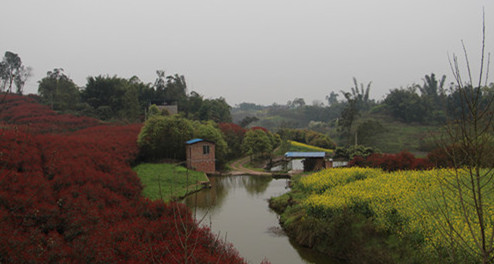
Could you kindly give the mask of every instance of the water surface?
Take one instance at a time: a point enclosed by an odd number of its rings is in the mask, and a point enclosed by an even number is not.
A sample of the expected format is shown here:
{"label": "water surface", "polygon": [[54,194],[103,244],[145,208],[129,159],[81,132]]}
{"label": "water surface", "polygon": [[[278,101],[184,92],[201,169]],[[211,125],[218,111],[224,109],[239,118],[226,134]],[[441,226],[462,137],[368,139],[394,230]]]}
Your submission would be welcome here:
{"label": "water surface", "polygon": [[278,196],[288,191],[288,179],[274,179],[264,176],[228,176],[226,177],[210,177],[212,188],[203,190],[194,195],[187,197],[184,201],[195,213],[198,219],[204,218],[202,225],[211,226],[212,231],[233,244],[243,258],[252,263],[260,263],[265,257],[273,264],[292,264],[309,263],[326,264],[333,263],[327,257],[308,249],[298,247],[292,243],[280,227],[277,214],[268,207],[268,199],[273,196]]}

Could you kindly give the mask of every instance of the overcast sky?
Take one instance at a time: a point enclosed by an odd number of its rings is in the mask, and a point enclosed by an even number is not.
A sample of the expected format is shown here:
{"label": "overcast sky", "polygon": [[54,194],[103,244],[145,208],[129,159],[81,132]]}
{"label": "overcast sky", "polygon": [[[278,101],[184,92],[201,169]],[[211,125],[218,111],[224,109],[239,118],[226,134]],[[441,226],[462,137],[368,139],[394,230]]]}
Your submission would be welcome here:
{"label": "overcast sky", "polygon": [[249,0],[133,0],[2,0],[0,20],[0,52],[11,51],[19,54],[24,64],[33,68],[33,74],[24,91],[36,94],[38,82],[50,69],[61,68],[80,86],[85,86],[87,76],[107,75],[128,78],[136,75],[144,82],[154,82],[156,70],[163,69],[168,74],[181,74],[185,76],[189,88],[209,98],[224,97],[231,106],[245,101],[261,104],[284,103],[297,97],[304,98],[309,105],[315,100],[323,100],[331,91],[350,90],[353,77],[366,84],[372,80],[371,97],[381,100],[391,89],[421,82],[425,74],[447,75],[452,82],[447,54],[462,53],[461,40],[465,43],[472,61],[476,61],[480,52],[482,20],[482,8],[485,7],[488,51],[494,50],[494,0]]}

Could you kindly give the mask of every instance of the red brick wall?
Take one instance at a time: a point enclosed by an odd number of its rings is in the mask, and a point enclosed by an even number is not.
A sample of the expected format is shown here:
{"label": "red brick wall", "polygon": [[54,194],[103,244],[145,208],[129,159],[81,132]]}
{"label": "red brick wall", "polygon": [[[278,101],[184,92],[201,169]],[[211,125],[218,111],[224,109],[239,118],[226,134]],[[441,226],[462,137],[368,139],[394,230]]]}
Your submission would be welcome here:
{"label": "red brick wall", "polygon": [[[204,142],[199,142],[192,144],[186,146],[186,150],[187,166],[190,169],[207,173],[215,173],[215,145],[212,143],[202,141]],[[203,151],[203,146],[209,146],[209,153],[204,155]]]}

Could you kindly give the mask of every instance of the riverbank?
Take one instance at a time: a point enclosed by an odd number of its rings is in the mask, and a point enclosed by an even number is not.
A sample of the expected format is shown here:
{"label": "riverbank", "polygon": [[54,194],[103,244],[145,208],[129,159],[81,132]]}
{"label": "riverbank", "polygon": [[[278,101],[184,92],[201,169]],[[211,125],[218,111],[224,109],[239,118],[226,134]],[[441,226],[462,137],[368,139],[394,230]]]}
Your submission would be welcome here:
{"label": "riverbank", "polygon": [[204,224],[211,228],[212,232],[222,236],[227,236],[228,242],[232,243],[242,256],[250,263],[259,263],[266,259],[272,263],[295,264],[309,263],[324,264],[335,264],[332,260],[323,255],[313,251],[295,246],[280,228],[277,214],[268,208],[267,200],[271,197],[280,195],[288,191],[288,180],[281,179],[277,180],[271,177],[261,176],[236,175],[230,176],[210,177],[212,188],[204,189],[185,198],[183,202],[190,207],[197,219],[204,219]]}
{"label": "riverbank", "polygon": [[338,184],[345,185],[355,182],[359,182],[373,176],[358,172],[342,171],[341,183],[337,183],[338,177],[334,175],[323,175],[319,178],[325,182],[314,182],[316,190],[300,183],[304,178],[311,179],[315,174],[307,176],[296,176],[292,178],[292,188],[288,193],[269,199],[269,206],[280,215],[280,224],[291,239],[299,245],[310,248],[346,263],[436,263],[437,259],[430,255],[425,255],[423,251],[424,236],[407,228],[408,221],[395,211],[391,211],[386,217],[390,222],[389,228],[382,228],[376,213],[367,202],[363,200],[352,205],[343,205],[320,213],[320,207],[308,206],[308,199],[314,195],[326,193],[330,188],[324,188],[324,184]]}

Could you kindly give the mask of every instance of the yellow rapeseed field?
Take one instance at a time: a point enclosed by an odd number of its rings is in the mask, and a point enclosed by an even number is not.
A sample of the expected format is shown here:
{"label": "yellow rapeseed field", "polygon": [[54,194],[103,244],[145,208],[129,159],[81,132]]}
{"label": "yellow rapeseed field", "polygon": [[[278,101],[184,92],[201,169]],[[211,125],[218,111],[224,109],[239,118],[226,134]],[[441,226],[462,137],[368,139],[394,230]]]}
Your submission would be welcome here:
{"label": "yellow rapeseed field", "polygon": [[333,151],[332,149],[328,149],[315,146],[305,144],[300,142],[289,140],[287,141],[292,145],[296,147],[298,147],[314,151],[319,151],[323,152],[332,153]]}
{"label": "yellow rapeseed field", "polygon": [[[343,168],[341,169],[327,169],[302,178],[299,183],[303,191],[310,194],[304,203],[308,213],[321,218],[329,218],[333,215],[344,210],[352,210],[372,218],[378,228],[403,235],[410,234],[421,234],[424,238],[425,246],[432,250],[438,246],[447,247],[450,241],[445,234],[448,220],[458,230],[466,245],[474,248],[474,237],[456,201],[458,197],[457,191],[446,188],[439,183],[445,179],[454,177],[454,171],[445,169],[439,169],[427,171],[407,171],[385,172],[379,169],[363,168]],[[486,223],[488,230],[493,230],[494,220],[494,200],[492,196],[486,196]],[[473,216],[468,220],[475,224],[476,220]],[[459,178],[466,178],[466,173]]]}

